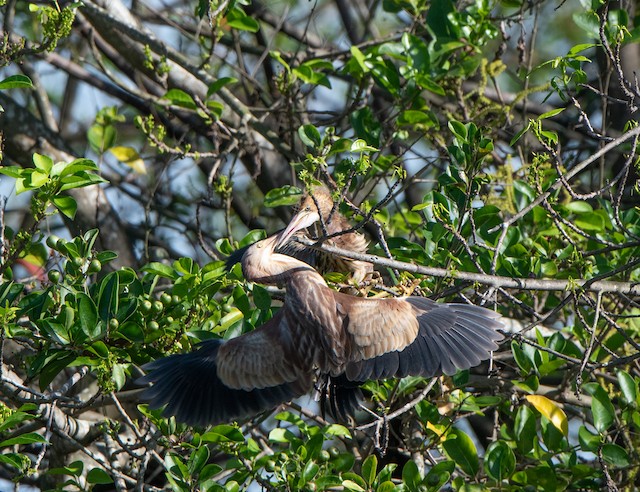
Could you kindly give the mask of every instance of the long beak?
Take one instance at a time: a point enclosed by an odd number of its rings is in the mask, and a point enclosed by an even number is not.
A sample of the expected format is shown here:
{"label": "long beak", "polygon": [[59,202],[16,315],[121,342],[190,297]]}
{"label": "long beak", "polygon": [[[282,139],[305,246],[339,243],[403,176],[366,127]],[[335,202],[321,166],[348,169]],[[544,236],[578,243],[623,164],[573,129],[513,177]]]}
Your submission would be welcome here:
{"label": "long beak", "polygon": [[301,211],[293,217],[288,225],[279,235],[276,247],[279,247],[284,244],[298,231],[312,225],[320,219],[319,214],[315,211],[306,211]]}

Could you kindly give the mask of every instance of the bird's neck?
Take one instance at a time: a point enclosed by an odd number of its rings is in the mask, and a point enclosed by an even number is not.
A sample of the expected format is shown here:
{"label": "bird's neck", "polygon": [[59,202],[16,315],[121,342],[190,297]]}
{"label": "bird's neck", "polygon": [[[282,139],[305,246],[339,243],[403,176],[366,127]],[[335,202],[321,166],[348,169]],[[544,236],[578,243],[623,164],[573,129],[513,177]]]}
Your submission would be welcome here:
{"label": "bird's neck", "polygon": [[273,253],[266,258],[259,258],[258,261],[251,263],[250,268],[245,269],[244,273],[247,280],[263,284],[272,285],[280,285],[288,283],[292,278],[301,274],[308,276],[318,277],[324,283],[322,276],[317,273],[316,270],[306,263],[296,259],[290,256],[277,253]]}

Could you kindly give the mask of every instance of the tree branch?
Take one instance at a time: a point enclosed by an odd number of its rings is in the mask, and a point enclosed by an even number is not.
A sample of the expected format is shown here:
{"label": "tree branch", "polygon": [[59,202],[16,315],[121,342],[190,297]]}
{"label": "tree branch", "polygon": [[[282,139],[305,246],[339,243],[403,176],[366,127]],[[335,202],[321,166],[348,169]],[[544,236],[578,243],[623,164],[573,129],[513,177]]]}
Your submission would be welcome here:
{"label": "tree branch", "polygon": [[[578,289],[588,292],[608,293],[613,292],[634,295],[640,295],[640,283],[600,280],[600,278],[605,278],[620,273],[619,271],[609,272],[605,275],[591,279],[549,279],[515,278],[481,273],[465,272],[425,266],[408,263],[368,254],[361,254],[320,243],[298,236],[295,240],[309,247],[338,256],[372,263],[379,266],[430,276],[449,278],[487,285],[498,288],[510,288],[522,290],[563,291]],[[624,271],[633,268],[640,260],[624,265]]]}

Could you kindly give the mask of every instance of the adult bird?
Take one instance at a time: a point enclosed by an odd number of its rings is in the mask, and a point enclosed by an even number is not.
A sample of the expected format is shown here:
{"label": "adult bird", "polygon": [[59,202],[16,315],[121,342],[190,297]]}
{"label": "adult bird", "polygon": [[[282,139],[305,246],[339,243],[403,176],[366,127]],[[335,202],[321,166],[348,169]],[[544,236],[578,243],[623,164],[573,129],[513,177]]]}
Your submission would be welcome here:
{"label": "adult bird", "polygon": [[298,230],[308,224],[309,216],[299,214],[283,232],[256,243],[246,250],[241,262],[245,277],[254,282],[285,285],[286,293],[283,305],[271,320],[255,330],[230,340],[209,340],[201,343],[197,350],[190,353],[172,355],[143,366],[149,372],[139,382],[152,385],[140,395],[154,409],[164,407],[163,416],[175,415],[178,421],[201,426],[252,416],[311,391],[316,375],[334,377],[346,383],[393,377],[449,375],[476,365],[488,357],[502,337],[496,330],[502,327],[498,314],[482,307],[463,304],[442,304],[417,296],[379,299],[357,297],[331,290],[317,271],[303,261],[275,252]]}
{"label": "adult bird", "polygon": [[[367,253],[368,242],[363,234],[352,231],[348,220],[339,212],[330,192],[325,186],[316,186],[303,195],[297,212],[292,219],[290,223],[304,224],[297,229],[296,235],[305,235],[300,229],[307,229],[319,222],[318,235],[332,236],[327,243],[343,249],[358,253]],[[277,247],[277,252],[292,256],[309,264],[323,274],[331,272],[350,274],[353,282],[357,285],[373,274],[373,265],[369,262],[344,258],[322,252],[308,247],[295,241],[286,241]],[[229,268],[241,261],[244,254],[250,246],[235,250],[226,261]]]}

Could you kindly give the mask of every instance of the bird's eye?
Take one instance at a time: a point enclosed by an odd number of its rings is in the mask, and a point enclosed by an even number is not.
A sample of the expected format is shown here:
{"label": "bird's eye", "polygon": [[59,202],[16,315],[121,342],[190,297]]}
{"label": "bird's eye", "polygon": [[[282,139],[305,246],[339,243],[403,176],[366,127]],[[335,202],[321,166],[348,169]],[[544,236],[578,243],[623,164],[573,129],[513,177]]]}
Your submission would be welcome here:
{"label": "bird's eye", "polygon": [[309,204],[305,209],[305,211],[309,212],[310,210],[311,212],[311,208]]}

